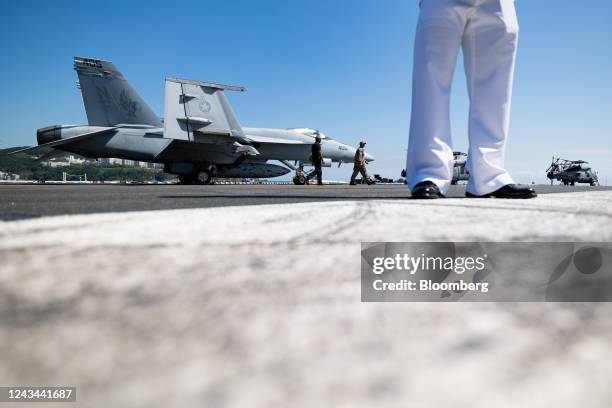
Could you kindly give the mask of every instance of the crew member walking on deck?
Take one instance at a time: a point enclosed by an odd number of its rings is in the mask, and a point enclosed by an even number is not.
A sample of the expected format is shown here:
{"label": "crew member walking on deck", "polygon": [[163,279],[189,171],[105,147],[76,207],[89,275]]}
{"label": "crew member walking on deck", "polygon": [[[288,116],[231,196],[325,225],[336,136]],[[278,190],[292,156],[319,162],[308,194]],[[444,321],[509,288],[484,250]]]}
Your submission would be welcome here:
{"label": "crew member walking on deck", "polygon": [[373,184],[368,175],[366,167],[367,163],[365,151],[366,141],[361,141],[359,147],[355,152],[353,173],[351,177],[350,184],[352,185],[356,185],[355,179],[358,173],[361,173],[363,180],[369,184]]}
{"label": "crew member walking on deck", "polygon": [[314,166],[318,183],[318,185],[323,185],[322,180],[322,170],[323,158],[321,148],[321,137],[317,134],[315,138],[315,142],[312,146],[311,151],[311,161]]}

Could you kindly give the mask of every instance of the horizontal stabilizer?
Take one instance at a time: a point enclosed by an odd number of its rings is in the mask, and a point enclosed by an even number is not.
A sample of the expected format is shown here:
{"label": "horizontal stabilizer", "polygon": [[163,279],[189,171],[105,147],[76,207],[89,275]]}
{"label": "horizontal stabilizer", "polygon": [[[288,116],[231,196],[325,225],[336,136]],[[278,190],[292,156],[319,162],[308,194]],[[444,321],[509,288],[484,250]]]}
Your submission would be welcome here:
{"label": "horizontal stabilizer", "polygon": [[11,152],[10,155],[11,155],[28,151],[33,151],[40,148],[47,147],[55,147],[64,145],[68,144],[87,138],[106,133],[116,129],[116,127],[108,127],[104,128],[100,128],[96,131],[85,133],[72,137],[57,140],[32,147],[26,148]]}

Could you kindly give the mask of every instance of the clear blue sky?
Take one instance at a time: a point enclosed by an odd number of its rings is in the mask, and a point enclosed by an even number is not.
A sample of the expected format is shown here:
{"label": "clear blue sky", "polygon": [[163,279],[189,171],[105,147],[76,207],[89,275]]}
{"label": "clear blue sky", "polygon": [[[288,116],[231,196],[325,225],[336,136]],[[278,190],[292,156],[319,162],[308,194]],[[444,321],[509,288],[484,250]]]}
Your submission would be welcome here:
{"label": "clear blue sky", "polygon": [[[229,95],[243,126],[268,127],[315,127],[338,139],[354,144],[361,138],[368,140],[368,150],[378,158],[370,171],[396,178],[403,167],[409,122],[413,38],[418,13],[417,0],[298,0],[145,2],[108,0],[103,2],[23,0],[2,2],[0,9],[0,90],[0,147],[35,144],[35,129],[48,125],[86,122],[71,57],[78,55],[112,60],[161,117],[163,113],[163,77],[168,75],[247,86],[248,93]],[[521,30],[511,131],[507,155],[508,167],[517,180],[545,182],[544,171],[553,155],[590,161],[600,174],[601,181],[612,185],[612,6],[610,0],[516,0]],[[455,149],[467,149],[467,100],[464,77],[459,64],[453,94],[452,113]],[[348,178],[350,167],[328,170],[328,177]]]}

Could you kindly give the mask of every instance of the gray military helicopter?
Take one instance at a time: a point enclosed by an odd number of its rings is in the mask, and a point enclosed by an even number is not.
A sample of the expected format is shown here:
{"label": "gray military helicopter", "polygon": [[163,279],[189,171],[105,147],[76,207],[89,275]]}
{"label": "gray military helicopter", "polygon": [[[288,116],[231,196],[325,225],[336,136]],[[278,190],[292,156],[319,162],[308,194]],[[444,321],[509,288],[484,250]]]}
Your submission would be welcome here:
{"label": "gray military helicopter", "polygon": [[[469,173],[466,168],[467,158],[467,154],[460,152],[453,152],[454,159],[453,170],[453,175],[451,181],[451,185],[457,185],[459,181],[467,181],[469,178]],[[405,168],[401,173],[401,177],[406,178],[406,173]]]}
{"label": "gray military helicopter", "polygon": [[599,185],[597,174],[586,161],[580,160],[573,161],[559,158],[553,156],[551,164],[546,171],[547,172],[547,176],[551,181],[551,185],[553,185],[553,181],[557,180],[561,182],[565,185],[575,185],[575,183],[587,183],[593,186]]}
{"label": "gray military helicopter", "polygon": [[[322,138],[323,166],[329,167],[333,163],[352,163],[356,148],[334,140],[321,132],[311,128],[277,129],[241,127],[224,93],[228,90],[244,92],[246,88],[175,78],[165,78],[164,120],[159,119],[147,104],[131,86],[113,63],[97,59],[74,57],[74,64],[88,120],[88,125],[55,125],[36,130],[38,146],[13,152],[11,154],[43,147],[54,148],[51,152],[43,155],[37,160],[46,160],[69,152],[92,158],[105,158],[112,157],[140,161],[163,163],[165,172],[177,174],[181,184],[208,184],[214,177],[227,178],[263,178],[281,176],[294,169],[295,173],[294,184],[307,184],[310,175],[303,168],[310,165],[309,158],[316,135]],[[269,160],[279,160],[284,166],[268,163]],[[373,157],[368,154],[367,161],[374,161]]]}
{"label": "gray military helicopter", "polygon": [[466,168],[467,158],[467,154],[460,152],[453,152],[454,158],[453,177],[450,184],[455,185],[460,181],[468,181],[469,177],[469,173]]}

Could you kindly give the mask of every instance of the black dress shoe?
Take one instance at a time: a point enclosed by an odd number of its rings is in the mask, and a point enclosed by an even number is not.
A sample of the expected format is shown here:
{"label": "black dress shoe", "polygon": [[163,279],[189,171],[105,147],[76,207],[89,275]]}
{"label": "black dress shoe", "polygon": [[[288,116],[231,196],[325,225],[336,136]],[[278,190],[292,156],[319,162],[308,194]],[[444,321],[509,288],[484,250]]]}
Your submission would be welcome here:
{"label": "black dress shoe", "polygon": [[514,184],[508,184],[497,190],[491,193],[484,195],[480,196],[476,195],[466,192],[466,197],[475,198],[491,198],[489,197],[512,199],[527,199],[537,197],[537,195],[534,189],[530,187],[523,186],[519,186]]}
{"label": "black dress shoe", "polygon": [[433,182],[429,181],[423,181],[425,182],[418,183],[413,189],[410,196],[414,199],[433,199],[444,198],[439,189]]}

